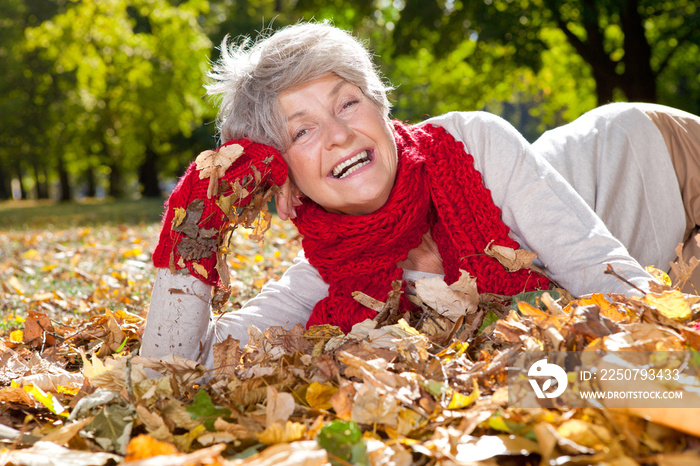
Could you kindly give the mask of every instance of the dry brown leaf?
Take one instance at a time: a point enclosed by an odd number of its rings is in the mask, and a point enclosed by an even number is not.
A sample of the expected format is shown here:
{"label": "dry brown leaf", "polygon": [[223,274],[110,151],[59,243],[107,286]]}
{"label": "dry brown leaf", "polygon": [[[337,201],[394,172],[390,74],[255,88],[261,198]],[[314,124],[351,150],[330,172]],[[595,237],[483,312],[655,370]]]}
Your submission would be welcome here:
{"label": "dry brown leaf", "polygon": [[296,405],[293,397],[290,393],[284,392],[278,392],[273,386],[267,386],[266,424],[267,428],[276,423],[283,423],[287,421],[294,411]]}
{"label": "dry brown leaf", "polygon": [[354,402],[351,415],[351,419],[360,424],[372,425],[381,424],[393,428],[398,427],[398,418],[400,407],[395,397],[391,391],[379,389],[372,385],[365,383],[358,390]]}
{"label": "dry brown leaf", "polygon": [[241,354],[240,341],[235,339],[229,334],[224,341],[213,344],[213,356],[215,372],[217,376],[235,375],[236,370],[240,362]]}
{"label": "dry brown leaf", "polygon": [[420,279],[415,282],[416,292],[423,302],[432,308],[441,315],[449,319],[454,322],[463,315],[473,313],[477,309],[479,302],[479,295],[476,285],[476,278],[470,276],[466,271],[460,270],[460,278],[454,283],[448,286],[441,278],[435,277]]}
{"label": "dry brown leaf", "polygon": [[299,440],[305,435],[306,427],[302,424],[290,421],[287,421],[283,424],[278,422],[269,426],[262,432],[256,435],[259,441],[269,445],[281,443],[287,443]]}
{"label": "dry brown leaf", "polygon": [[4,388],[0,389],[0,403],[17,403],[22,404],[29,407],[34,407],[35,402],[26,391],[21,388],[17,387]]}
{"label": "dry brown leaf", "polygon": [[328,460],[326,450],[319,448],[318,443],[314,440],[306,440],[274,445],[257,454],[246,459],[235,460],[227,462],[225,466],[322,466],[328,464]]}
{"label": "dry brown leaf", "polygon": [[[670,263],[671,270],[675,276],[677,281],[674,286],[678,288],[683,288],[683,285],[690,280],[694,271],[700,264],[700,259],[693,257],[686,261],[683,257],[683,243],[679,243],[675,250],[678,258],[674,262]],[[695,239],[700,246],[700,235],[697,235]]]}
{"label": "dry brown leaf", "polygon": [[225,175],[226,171],[243,153],[244,149],[238,144],[232,144],[215,151],[210,150],[200,153],[195,160],[197,169],[200,170],[199,179],[210,178],[210,181],[207,193],[208,198],[212,198],[218,185],[218,180]]}
{"label": "dry brown leaf", "polygon": [[353,384],[349,383],[340,388],[330,399],[330,403],[339,419],[346,420],[346,421],[351,419],[352,411],[354,403],[354,398],[357,393]]}
{"label": "dry brown leaf", "polygon": [[515,250],[506,246],[496,245],[491,241],[487,246],[484,251],[487,255],[495,258],[510,272],[514,272],[523,269],[528,269],[532,267],[532,262],[537,256],[535,253],[522,249]]}

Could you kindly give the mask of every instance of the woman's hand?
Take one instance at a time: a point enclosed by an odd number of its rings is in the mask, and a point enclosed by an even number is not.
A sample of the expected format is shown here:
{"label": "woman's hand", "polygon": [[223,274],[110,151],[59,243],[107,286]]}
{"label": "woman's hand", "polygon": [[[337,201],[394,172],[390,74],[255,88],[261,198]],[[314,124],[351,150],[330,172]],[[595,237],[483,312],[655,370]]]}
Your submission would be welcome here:
{"label": "woman's hand", "polygon": [[296,207],[302,204],[301,197],[303,195],[289,175],[287,179],[281,187],[281,191],[275,196],[275,201],[277,213],[280,219],[287,220],[296,218]]}

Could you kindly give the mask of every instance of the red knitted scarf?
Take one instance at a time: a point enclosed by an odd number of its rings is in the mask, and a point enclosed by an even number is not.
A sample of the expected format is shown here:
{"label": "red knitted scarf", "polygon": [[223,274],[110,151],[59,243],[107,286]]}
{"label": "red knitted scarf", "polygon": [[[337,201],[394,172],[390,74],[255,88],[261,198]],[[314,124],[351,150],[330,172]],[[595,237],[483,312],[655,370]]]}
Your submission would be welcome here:
{"label": "red knitted scarf", "polygon": [[[473,157],[465,152],[464,146],[443,129],[427,125],[410,127],[395,121],[395,135],[398,152],[398,166],[395,184],[388,200],[379,210],[367,215],[347,215],[331,213],[307,199],[297,210],[296,226],[303,236],[302,244],[307,258],[330,286],[328,296],[316,304],[307,325],[332,324],[347,332],[356,324],[377,314],[353,300],[352,292],[359,290],[381,301],[386,301],[393,280],[401,279],[403,271],[395,264],[406,259],[409,251],[421,243],[423,234],[430,230],[443,261],[446,283],[457,281],[460,268],[476,277],[478,291],[508,295],[549,287],[549,279],[526,270],[509,272],[495,259],[483,253],[489,242],[517,249],[519,244],[508,236],[509,228],[500,220],[501,213],[483,184],[481,174],[473,167]],[[410,307],[408,300],[403,299],[403,307]]]}

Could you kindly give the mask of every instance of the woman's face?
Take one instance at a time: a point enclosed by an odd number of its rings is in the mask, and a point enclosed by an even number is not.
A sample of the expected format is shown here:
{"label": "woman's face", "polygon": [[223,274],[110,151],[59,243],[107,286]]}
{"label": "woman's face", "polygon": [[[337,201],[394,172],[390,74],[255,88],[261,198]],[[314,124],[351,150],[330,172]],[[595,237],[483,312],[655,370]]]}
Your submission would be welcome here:
{"label": "woman's face", "polygon": [[303,193],[328,211],[355,215],[368,214],[380,208],[387,201],[395,180],[397,167],[397,156],[392,127],[372,101],[367,98],[358,87],[332,73],[307,82],[279,94],[279,102],[292,141],[291,145],[283,154],[296,184]]}

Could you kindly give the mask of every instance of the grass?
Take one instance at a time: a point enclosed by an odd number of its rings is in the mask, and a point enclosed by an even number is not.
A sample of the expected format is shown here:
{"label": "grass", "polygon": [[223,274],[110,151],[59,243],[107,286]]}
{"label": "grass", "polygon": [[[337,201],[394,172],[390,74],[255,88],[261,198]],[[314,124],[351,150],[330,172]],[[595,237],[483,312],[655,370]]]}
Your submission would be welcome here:
{"label": "grass", "polygon": [[117,224],[134,225],[142,223],[159,223],[163,209],[163,199],[122,200],[105,200],[87,199],[89,200],[60,203],[52,201],[10,201],[0,202],[0,216],[4,219],[0,228],[0,233],[4,230],[26,230],[40,228],[92,227],[102,224]]}
{"label": "grass", "polygon": [[[151,263],[151,255],[157,243],[163,206],[163,200],[144,199],[127,201],[112,200],[59,203],[29,201],[0,203],[0,216],[4,219],[0,226],[0,336],[21,327],[22,319],[31,310],[47,313],[53,319],[66,324],[110,311],[124,310],[146,316],[152,283],[156,270]],[[238,230],[232,240],[235,253],[229,256],[234,292],[227,310],[234,310],[258,293],[263,284],[270,279],[278,279],[291,262],[300,247],[298,235],[291,222],[282,222],[274,215],[272,225],[262,245],[250,239],[246,230]]]}

